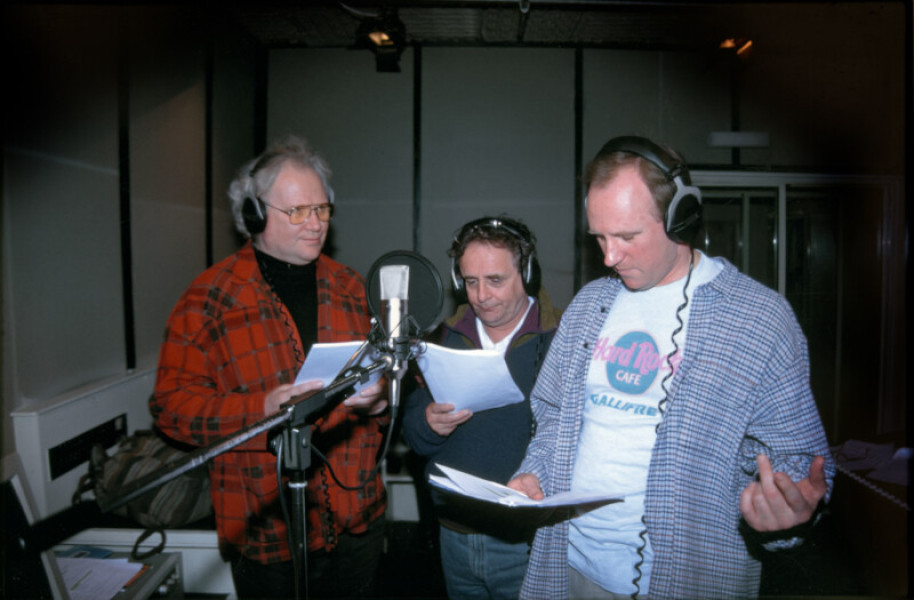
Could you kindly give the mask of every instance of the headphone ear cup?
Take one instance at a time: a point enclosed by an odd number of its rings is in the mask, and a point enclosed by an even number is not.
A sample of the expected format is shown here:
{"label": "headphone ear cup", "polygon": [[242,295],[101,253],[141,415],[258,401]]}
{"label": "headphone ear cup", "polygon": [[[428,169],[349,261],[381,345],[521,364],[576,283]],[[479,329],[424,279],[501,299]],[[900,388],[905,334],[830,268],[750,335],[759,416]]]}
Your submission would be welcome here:
{"label": "headphone ear cup", "polygon": [[464,293],[464,283],[462,278],[458,273],[457,259],[453,258],[451,260],[451,277],[454,289],[457,294],[460,295]]}
{"label": "headphone ear cup", "polygon": [[668,237],[673,241],[679,243],[691,243],[702,223],[702,208],[700,191],[696,187],[689,185],[684,185],[678,176],[675,180],[677,191],[667,210],[665,225]]}
{"label": "headphone ear cup", "polygon": [[536,297],[539,293],[542,281],[542,275],[540,265],[534,252],[528,259],[523,278],[524,288],[527,295]]}
{"label": "headphone ear cup", "polygon": [[246,228],[251,236],[259,234],[265,230],[266,224],[266,212],[265,207],[260,200],[248,197],[244,201],[242,205],[242,217]]}

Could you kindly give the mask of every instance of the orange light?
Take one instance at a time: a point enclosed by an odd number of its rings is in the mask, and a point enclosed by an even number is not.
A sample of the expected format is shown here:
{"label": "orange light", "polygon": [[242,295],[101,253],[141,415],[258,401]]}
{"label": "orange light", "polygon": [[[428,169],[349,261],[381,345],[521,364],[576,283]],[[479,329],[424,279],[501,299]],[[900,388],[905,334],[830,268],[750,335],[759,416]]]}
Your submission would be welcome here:
{"label": "orange light", "polygon": [[741,55],[747,52],[752,48],[753,44],[752,40],[748,40],[740,38],[728,38],[719,43],[719,48],[723,49],[732,50],[730,49],[736,50],[736,55]]}
{"label": "orange light", "polygon": [[371,33],[370,32],[369,37],[375,45],[380,46],[385,45],[391,43],[391,40],[387,33],[380,31],[375,31]]}

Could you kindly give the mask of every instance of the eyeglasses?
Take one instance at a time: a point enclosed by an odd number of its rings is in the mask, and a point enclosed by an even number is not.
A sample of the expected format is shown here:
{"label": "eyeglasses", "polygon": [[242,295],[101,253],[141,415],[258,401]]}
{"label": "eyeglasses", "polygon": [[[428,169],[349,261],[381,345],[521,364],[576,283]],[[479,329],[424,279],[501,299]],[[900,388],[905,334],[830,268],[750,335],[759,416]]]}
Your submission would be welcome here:
{"label": "eyeglasses", "polygon": [[318,204],[314,205],[305,205],[293,207],[289,209],[282,209],[272,205],[260,199],[263,204],[280,212],[287,214],[289,218],[290,224],[295,225],[302,224],[309,220],[312,214],[316,214],[318,218],[321,222],[329,222],[334,212],[334,205],[329,203]]}

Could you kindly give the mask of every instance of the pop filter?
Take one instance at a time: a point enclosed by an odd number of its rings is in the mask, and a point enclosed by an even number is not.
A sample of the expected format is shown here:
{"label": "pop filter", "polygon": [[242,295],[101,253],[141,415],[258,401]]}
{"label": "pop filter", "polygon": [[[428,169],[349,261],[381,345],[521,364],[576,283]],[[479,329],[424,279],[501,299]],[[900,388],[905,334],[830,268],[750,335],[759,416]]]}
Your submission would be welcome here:
{"label": "pop filter", "polygon": [[417,253],[404,250],[395,250],[382,256],[372,265],[367,275],[367,301],[372,315],[380,322],[384,322],[382,314],[380,272],[383,266],[407,266],[409,270],[408,288],[409,310],[409,319],[414,321],[419,330],[416,334],[423,335],[432,331],[440,321],[444,298],[443,284],[439,273],[430,261]]}

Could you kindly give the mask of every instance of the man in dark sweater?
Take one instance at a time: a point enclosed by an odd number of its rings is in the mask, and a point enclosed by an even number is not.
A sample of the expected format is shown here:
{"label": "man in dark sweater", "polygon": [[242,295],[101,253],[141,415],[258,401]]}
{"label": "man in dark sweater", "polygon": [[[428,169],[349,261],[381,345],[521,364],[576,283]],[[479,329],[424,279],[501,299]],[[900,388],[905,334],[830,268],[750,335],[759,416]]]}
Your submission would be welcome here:
{"label": "man in dark sweater", "polygon": [[[524,393],[524,401],[474,413],[468,410],[455,411],[447,397],[432,398],[427,388],[419,386],[404,403],[403,432],[408,446],[428,460],[427,472],[437,472],[436,462],[499,483],[507,483],[522,460],[534,426],[528,398],[561,316],[539,284],[539,268],[535,254],[535,238],[525,225],[515,219],[487,217],[469,222],[458,231],[450,251],[454,289],[468,300],[442,325],[439,340],[443,346],[460,349],[492,349],[500,351],[517,386]],[[440,523],[441,555],[448,595],[452,598],[517,598],[526,569],[533,529],[502,509],[431,492]]]}

